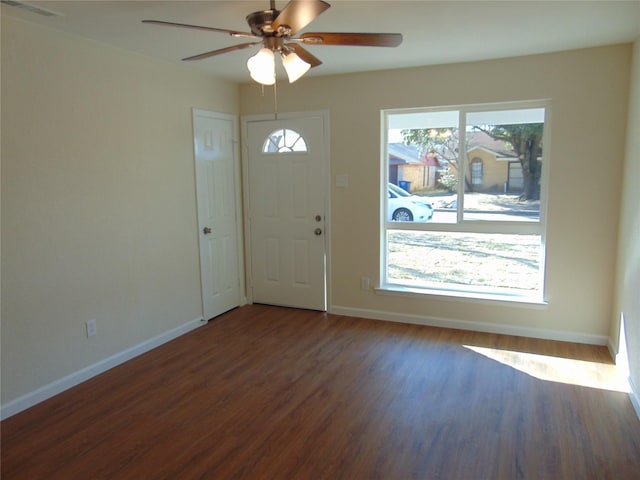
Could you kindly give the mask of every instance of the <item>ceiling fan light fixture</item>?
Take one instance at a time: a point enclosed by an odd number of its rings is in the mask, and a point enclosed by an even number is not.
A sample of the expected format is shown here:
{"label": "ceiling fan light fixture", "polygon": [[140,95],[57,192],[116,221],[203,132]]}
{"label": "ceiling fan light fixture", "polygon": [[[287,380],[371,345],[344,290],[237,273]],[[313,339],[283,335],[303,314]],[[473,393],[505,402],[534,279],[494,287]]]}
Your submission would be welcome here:
{"label": "ceiling fan light fixture", "polygon": [[311,65],[305,61],[300,58],[296,53],[291,51],[286,53],[284,51],[282,54],[282,60],[283,66],[287,74],[290,83],[294,82],[301,77],[310,69]]}
{"label": "ceiling fan light fixture", "polygon": [[[275,8],[275,0],[270,0],[270,9],[251,13],[246,17],[251,33],[228,29],[155,20],[142,20],[143,23],[223,33],[236,37],[248,38],[253,41],[233,45],[190,56],[181,60],[185,61],[202,60],[219,55],[260,45],[264,48],[247,60],[247,66],[252,79],[263,85],[274,85],[276,81],[275,64],[275,53],[279,52],[290,83],[294,82],[301,77],[311,68],[317,67],[323,63],[302,45],[326,45],[376,47],[398,47],[402,42],[402,34],[397,33],[310,32],[295,36],[316,18],[331,6],[325,0],[290,0],[281,11]],[[18,4],[21,0],[0,0],[0,3]]]}
{"label": "ceiling fan light fixture", "polygon": [[264,85],[273,85],[275,82],[275,56],[272,50],[263,47],[257,54],[249,58],[247,62],[247,67],[250,73],[251,78],[257,82]]}

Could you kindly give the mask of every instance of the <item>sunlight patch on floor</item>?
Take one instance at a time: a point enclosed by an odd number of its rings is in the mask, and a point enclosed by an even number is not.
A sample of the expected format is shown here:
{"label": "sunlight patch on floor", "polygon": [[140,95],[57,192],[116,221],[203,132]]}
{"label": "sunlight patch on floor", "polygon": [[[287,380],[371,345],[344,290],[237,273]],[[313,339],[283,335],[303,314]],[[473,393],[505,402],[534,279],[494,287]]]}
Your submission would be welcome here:
{"label": "sunlight patch on floor", "polygon": [[541,380],[627,393],[631,392],[626,376],[615,365],[543,355],[475,346],[465,345],[464,347],[486,357],[518,370]]}

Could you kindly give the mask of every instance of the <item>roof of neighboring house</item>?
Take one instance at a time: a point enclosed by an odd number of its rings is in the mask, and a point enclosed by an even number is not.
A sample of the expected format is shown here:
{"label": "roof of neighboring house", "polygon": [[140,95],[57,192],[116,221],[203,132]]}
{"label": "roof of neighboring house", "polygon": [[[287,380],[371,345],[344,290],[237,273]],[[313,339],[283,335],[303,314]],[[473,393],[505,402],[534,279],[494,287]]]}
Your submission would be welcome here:
{"label": "roof of neighboring house", "polygon": [[428,153],[422,157],[419,154],[418,148],[412,145],[408,145],[401,143],[392,143],[388,144],[389,162],[390,165],[411,164],[418,164],[439,167],[441,166],[435,153]]}
{"label": "roof of neighboring house", "polygon": [[389,164],[392,165],[411,163],[415,164],[422,163],[418,149],[414,146],[401,143],[388,143]]}
{"label": "roof of neighboring house", "polygon": [[468,153],[476,148],[480,148],[489,151],[497,157],[512,159],[516,159],[517,157],[512,147],[508,142],[501,140],[496,140],[486,133],[479,131],[466,133],[467,149]]}

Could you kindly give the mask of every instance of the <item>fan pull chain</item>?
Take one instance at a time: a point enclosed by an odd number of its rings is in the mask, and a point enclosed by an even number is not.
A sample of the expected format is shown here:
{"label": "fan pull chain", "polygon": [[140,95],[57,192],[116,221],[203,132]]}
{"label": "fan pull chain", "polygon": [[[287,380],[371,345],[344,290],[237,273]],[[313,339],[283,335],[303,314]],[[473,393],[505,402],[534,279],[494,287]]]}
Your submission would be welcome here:
{"label": "fan pull chain", "polygon": [[274,106],[275,114],[274,112],[275,118],[275,120],[278,120],[278,113],[277,94],[277,80],[274,84]]}
{"label": "fan pull chain", "polygon": [[[275,120],[278,120],[278,113],[277,92],[277,82],[273,83],[274,89],[274,107],[275,113],[274,111]],[[261,96],[264,97],[265,95],[265,86],[264,84],[260,84],[261,90]]]}

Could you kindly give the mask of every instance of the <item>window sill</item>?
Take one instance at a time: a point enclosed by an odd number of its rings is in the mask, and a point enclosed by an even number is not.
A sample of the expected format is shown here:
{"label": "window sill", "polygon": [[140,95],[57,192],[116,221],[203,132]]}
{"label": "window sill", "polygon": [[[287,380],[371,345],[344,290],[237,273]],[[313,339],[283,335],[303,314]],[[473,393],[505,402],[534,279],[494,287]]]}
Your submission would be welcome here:
{"label": "window sill", "polygon": [[438,300],[458,302],[462,301],[467,302],[503,305],[507,304],[517,306],[536,308],[546,307],[549,304],[538,295],[502,294],[496,293],[476,292],[434,289],[426,288],[420,288],[394,284],[388,284],[374,288],[374,292],[379,295],[388,296],[398,296],[418,298],[423,297],[432,297]]}

